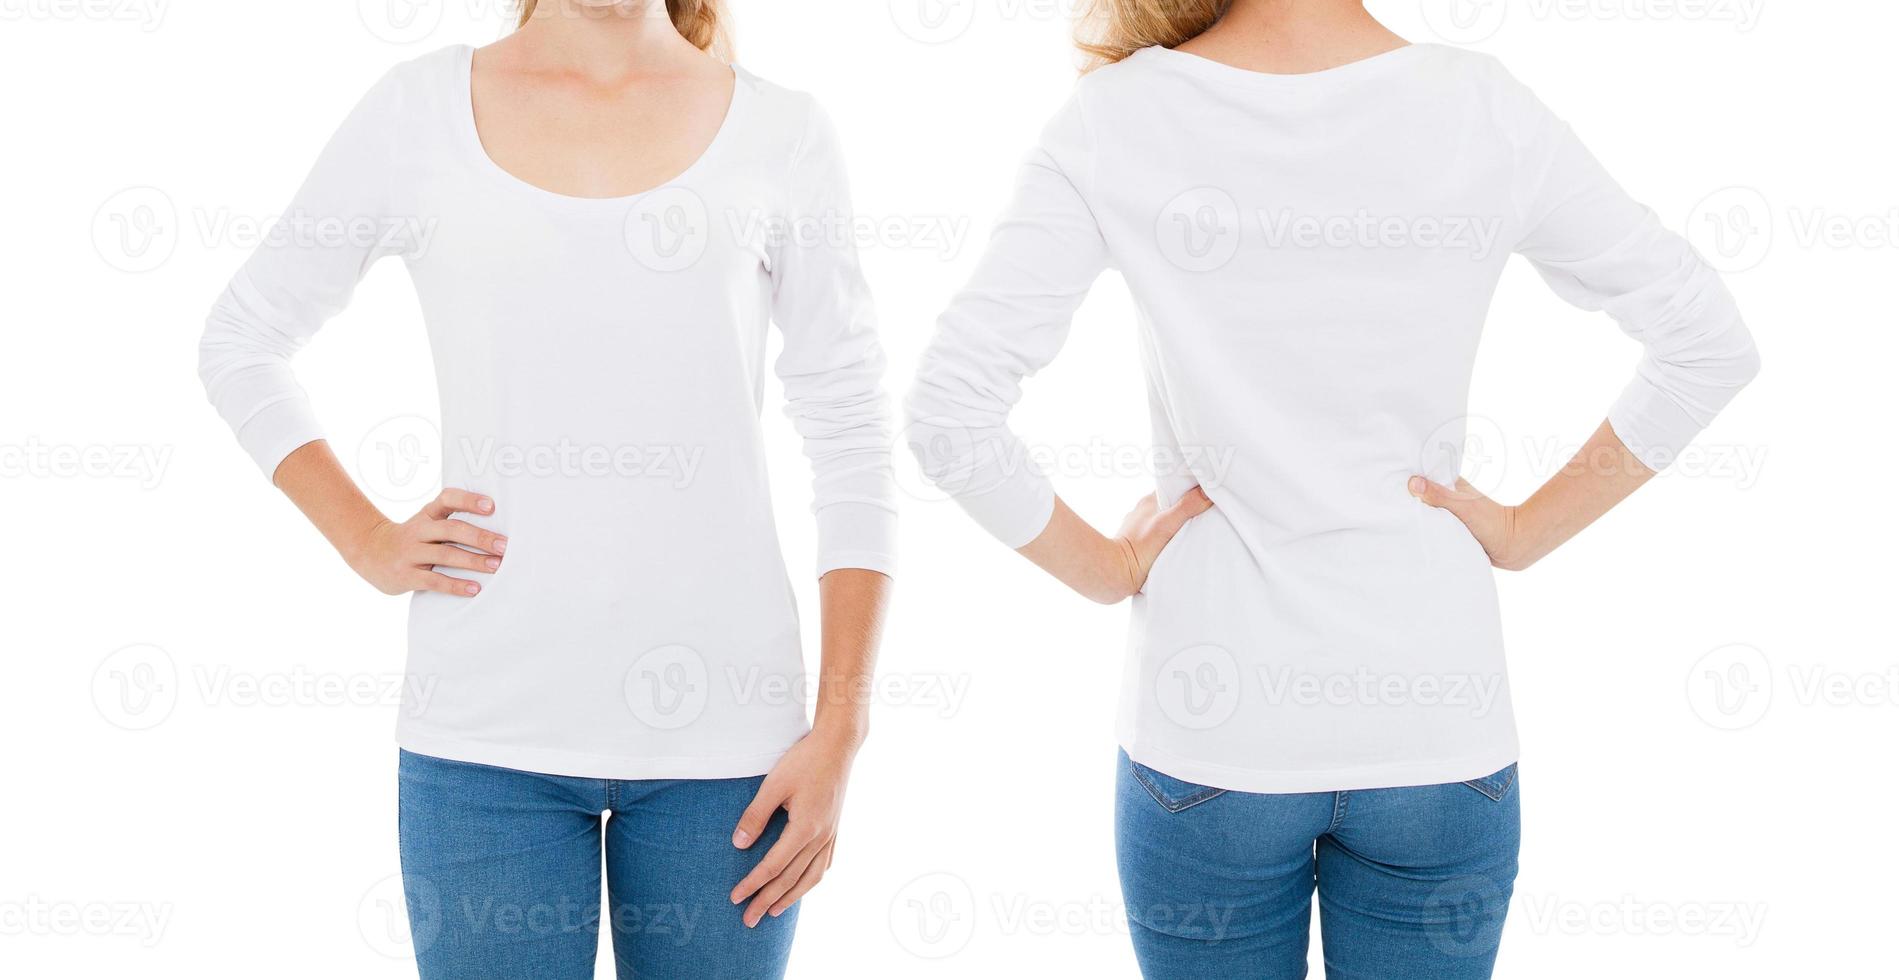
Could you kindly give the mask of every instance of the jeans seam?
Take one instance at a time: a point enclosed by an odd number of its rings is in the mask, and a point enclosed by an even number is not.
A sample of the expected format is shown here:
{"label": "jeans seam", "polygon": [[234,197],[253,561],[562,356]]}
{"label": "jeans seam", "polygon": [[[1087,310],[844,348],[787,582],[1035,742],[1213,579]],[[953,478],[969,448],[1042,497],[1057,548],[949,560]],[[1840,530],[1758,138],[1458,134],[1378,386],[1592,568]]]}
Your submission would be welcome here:
{"label": "jeans seam", "polygon": [[1170,802],[1165,795],[1147,776],[1139,765],[1129,759],[1130,772],[1156,802],[1170,813],[1178,813],[1224,794],[1227,790],[1214,787],[1200,786],[1196,792],[1185,797],[1178,801]]}
{"label": "jeans seam", "polygon": [[1336,831],[1341,825],[1348,806],[1348,791],[1343,791],[1335,791],[1334,810],[1332,820],[1326,832],[1330,833]]}

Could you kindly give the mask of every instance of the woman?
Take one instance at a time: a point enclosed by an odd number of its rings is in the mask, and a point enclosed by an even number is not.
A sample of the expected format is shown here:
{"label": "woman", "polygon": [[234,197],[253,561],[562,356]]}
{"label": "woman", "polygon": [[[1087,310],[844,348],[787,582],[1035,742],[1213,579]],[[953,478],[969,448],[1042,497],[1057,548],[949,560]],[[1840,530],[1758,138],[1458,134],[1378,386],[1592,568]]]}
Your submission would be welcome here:
{"label": "woman", "polygon": [[[1451,979],[1489,976],[1517,866],[1517,758],[1491,568],[1523,569],[1549,553],[1664,467],[1758,369],[1754,346],[1716,275],[1613,183],[1566,127],[1488,56],[1402,41],[1352,0],[1109,0],[1083,24],[1094,65],[1022,169],[1016,194],[969,286],[943,315],[908,404],[912,446],[981,525],[1087,597],[1136,600],[1119,729],[1118,859],[1135,949],[1146,977],[1302,977],[1315,881],[1328,976]],[[1468,381],[1487,304],[1510,251],[1523,254],[1570,303],[1607,312],[1646,349],[1638,374],[1575,459],[1521,506],[1500,506],[1458,479]],[[1095,533],[1026,465],[1005,421],[1024,378],[1057,355],[1072,314],[1101,270],[1122,272],[1137,305],[1156,444],[1184,461],[1115,541]],[[1195,447],[1232,453],[1222,474],[1199,470]]]}
{"label": "woman", "polygon": [[[484,49],[448,48],[398,67],[372,89],[333,138],[287,214],[300,227],[250,258],[210,315],[201,370],[212,399],[246,448],[361,576],[388,594],[412,592],[409,673],[428,701],[406,705],[400,727],[400,849],[417,956],[423,977],[592,977],[600,919],[610,922],[620,976],[768,977],[782,975],[799,900],[826,872],[851,761],[865,732],[864,700],[891,571],[894,522],[887,411],[869,299],[852,249],[788,229],[849,215],[844,171],[833,131],[813,102],[720,61],[727,23],[717,0],[543,0],[526,4],[518,32]],[[408,521],[384,519],[337,464],[289,367],[290,355],[348,300],[368,265],[393,254],[409,267],[430,334],[441,399],[445,491]],[[784,333],[776,368],[815,473],[824,644],[814,723],[804,713],[799,622],[773,528],[758,422],[768,319]],[[602,850],[609,906],[600,905]]]}

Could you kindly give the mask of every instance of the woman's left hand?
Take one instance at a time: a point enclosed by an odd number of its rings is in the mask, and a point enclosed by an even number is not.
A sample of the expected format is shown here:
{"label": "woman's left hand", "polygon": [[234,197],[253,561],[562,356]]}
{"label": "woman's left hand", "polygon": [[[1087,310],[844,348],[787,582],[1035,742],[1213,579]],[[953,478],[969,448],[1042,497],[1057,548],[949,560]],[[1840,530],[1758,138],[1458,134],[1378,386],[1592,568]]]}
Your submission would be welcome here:
{"label": "woman's left hand", "polygon": [[732,844],[745,850],[763,835],[770,818],[782,807],[789,815],[782,834],[754,869],[733,889],[730,898],[735,905],[753,898],[743,917],[747,928],[756,926],[766,915],[779,916],[819,882],[830,865],[849,772],[858,747],[857,738],[816,729],[793,746],[772,769],[738,823]]}
{"label": "woman's left hand", "polygon": [[1518,527],[1518,508],[1497,503],[1460,477],[1454,488],[1448,488],[1420,476],[1412,476],[1408,482],[1408,491],[1425,504],[1449,511],[1463,522],[1487,554],[1493,566],[1506,570],[1519,571],[1525,569],[1539,557],[1527,554]]}

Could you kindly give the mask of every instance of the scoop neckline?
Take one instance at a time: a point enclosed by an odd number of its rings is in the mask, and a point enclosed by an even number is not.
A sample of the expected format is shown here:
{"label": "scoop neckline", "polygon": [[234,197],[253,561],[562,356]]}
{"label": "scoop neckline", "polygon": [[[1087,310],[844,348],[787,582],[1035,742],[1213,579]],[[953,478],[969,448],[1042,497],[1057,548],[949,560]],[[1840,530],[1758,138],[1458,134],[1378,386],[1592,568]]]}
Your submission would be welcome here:
{"label": "scoop neckline", "polygon": [[1260,85],[1290,85],[1323,83],[1372,74],[1392,67],[1425,50],[1439,47],[1427,42],[1408,42],[1403,45],[1347,63],[1310,72],[1292,73],[1264,72],[1243,68],[1192,53],[1157,45],[1143,49],[1137,53],[1204,77]]}
{"label": "scoop neckline", "polygon": [[657,192],[676,186],[704,169],[719,151],[736,125],[747,90],[747,73],[736,64],[728,65],[733,74],[733,90],[725,114],[712,138],[696,158],[676,175],[645,189],[633,193],[606,197],[592,197],[567,194],[538,185],[515,174],[495,161],[482,142],[475,115],[472,90],[475,47],[462,44],[461,56],[457,62],[458,120],[463,139],[465,153],[472,158],[477,168],[504,183],[529,194],[570,206],[584,207],[625,206]]}

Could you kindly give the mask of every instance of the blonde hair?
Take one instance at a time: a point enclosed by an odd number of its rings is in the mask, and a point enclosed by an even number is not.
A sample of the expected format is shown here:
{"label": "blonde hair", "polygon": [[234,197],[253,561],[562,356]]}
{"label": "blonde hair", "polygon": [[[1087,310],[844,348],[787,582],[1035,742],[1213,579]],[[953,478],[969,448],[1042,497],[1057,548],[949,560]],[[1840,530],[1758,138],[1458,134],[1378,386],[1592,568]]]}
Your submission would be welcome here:
{"label": "blonde hair", "polygon": [[[725,10],[725,0],[666,0],[666,6],[674,26],[684,38],[697,47],[729,62],[734,54],[730,30],[730,19]],[[537,0],[520,0],[521,11],[518,26],[524,26],[533,15],[537,6]]]}
{"label": "blonde hair", "polygon": [[1077,24],[1075,39],[1085,57],[1083,71],[1090,71],[1122,60],[1140,49],[1156,45],[1171,48],[1203,33],[1223,16],[1233,0],[1087,0]]}

